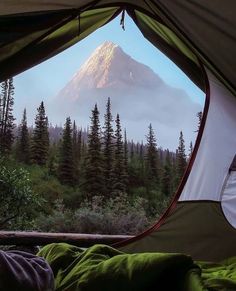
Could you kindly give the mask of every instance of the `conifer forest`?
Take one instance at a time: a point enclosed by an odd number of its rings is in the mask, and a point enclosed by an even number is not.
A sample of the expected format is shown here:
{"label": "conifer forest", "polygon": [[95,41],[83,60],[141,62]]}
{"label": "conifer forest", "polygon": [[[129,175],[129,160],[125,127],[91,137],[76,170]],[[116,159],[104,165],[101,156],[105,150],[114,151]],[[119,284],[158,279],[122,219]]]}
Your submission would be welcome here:
{"label": "conifer forest", "polygon": [[[147,124],[146,140],[142,142],[135,142],[130,140],[119,115],[114,116],[112,110],[112,102],[108,96],[107,101],[105,115],[101,118],[97,104],[91,109],[90,126],[85,131],[69,117],[65,117],[63,127],[50,124],[50,119],[43,101],[38,106],[33,127],[27,124],[27,107],[22,113],[21,123],[17,124],[13,114],[14,100],[14,89],[13,78],[1,83],[0,103],[0,230],[31,230],[57,232],[95,233],[114,234],[137,234],[153,223],[163,212],[167,207],[182,177],[193,148],[192,143],[185,149],[184,132],[179,133],[178,149],[174,152],[161,148],[151,123]],[[196,122],[196,131],[201,119],[201,113],[197,113]]]}

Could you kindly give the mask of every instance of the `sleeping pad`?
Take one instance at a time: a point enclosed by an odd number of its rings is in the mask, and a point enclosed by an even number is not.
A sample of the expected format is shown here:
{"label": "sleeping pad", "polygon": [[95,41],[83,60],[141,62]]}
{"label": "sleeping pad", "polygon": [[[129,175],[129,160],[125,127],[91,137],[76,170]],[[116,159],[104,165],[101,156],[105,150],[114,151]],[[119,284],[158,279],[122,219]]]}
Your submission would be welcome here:
{"label": "sleeping pad", "polygon": [[63,243],[51,244],[44,247],[39,251],[38,255],[43,257],[49,264],[53,271],[55,279],[55,287],[57,291],[127,291],[152,291],[156,290],[171,291],[196,291],[219,290],[236,291],[236,257],[230,260],[221,264],[215,264],[200,262],[194,262],[190,256],[182,254],[148,253],[126,254],[109,246],[103,245],[95,245],[85,250],[79,248],[75,246]]}

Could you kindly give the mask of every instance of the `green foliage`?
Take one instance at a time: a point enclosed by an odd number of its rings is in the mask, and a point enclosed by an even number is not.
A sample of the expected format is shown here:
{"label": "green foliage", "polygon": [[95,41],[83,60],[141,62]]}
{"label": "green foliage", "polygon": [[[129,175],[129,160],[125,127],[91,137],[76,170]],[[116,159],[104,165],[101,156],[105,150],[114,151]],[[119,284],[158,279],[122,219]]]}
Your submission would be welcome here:
{"label": "green foliage", "polygon": [[200,128],[201,123],[203,115],[202,111],[201,111],[197,113],[198,123],[198,127],[196,131],[194,132],[198,132]]}
{"label": "green foliage", "polygon": [[191,140],[189,147],[188,154],[188,159],[189,161],[191,157],[193,152],[193,145]]}
{"label": "green foliage", "polygon": [[31,182],[29,178],[29,174],[26,170],[21,167],[17,167],[13,165],[8,166],[8,161],[3,158],[0,162],[0,201],[1,199],[0,208],[0,228],[5,229],[10,229],[19,228],[23,229],[32,226],[31,222],[35,215],[35,212],[42,202],[42,200],[32,189]]}
{"label": "green foliage", "polygon": [[72,135],[72,149],[73,163],[74,171],[73,169],[74,178],[74,182],[78,184],[80,176],[80,169],[79,169],[81,161],[81,157],[82,141],[82,137],[81,130],[78,131],[77,128],[75,121],[73,122]]}
{"label": "green foliage", "polygon": [[90,130],[88,137],[88,149],[86,157],[85,170],[85,176],[84,174],[85,181],[82,188],[86,191],[86,195],[90,200],[94,196],[98,195],[102,195],[104,191],[103,166],[103,162],[101,150],[101,139],[100,132],[101,134],[99,118],[99,112],[96,104],[93,111],[92,109],[91,123]]}
{"label": "green foliage", "polygon": [[47,232],[71,232],[72,226],[72,222],[73,212],[70,210],[65,208],[63,204],[61,199],[59,199],[54,201],[54,208],[53,213],[45,216],[45,214],[41,213],[40,212],[35,222],[36,226],[36,230]]}
{"label": "green foliage", "polygon": [[179,142],[179,144],[177,152],[177,178],[179,182],[183,176],[184,173],[186,168],[187,162],[185,150],[185,144],[183,135],[182,131],[180,131]]}
{"label": "green foliage", "polygon": [[167,197],[166,195],[161,194],[158,199],[155,200],[152,206],[152,210],[153,216],[158,217],[159,217],[164,214],[164,213],[167,209],[170,204],[172,197],[172,196]]}
{"label": "green foliage", "polygon": [[40,166],[36,165],[32,165],[30,166],[25,167],[30,175],[29,177],[31,181],[32,187],[34,192],[38,193],[38,196],[43,198],[43,201],[42,206],[40,210],[44,213],[51,213],[53,210],[55,200],[59,199],[68,191],[70,191],[70,188],[68,188],[60,183],[58,179],[54,176],[53,176],[48,173],[48,169],[45,167]]}
{"label": "green foliage", "polygon": [[158,157],[156,140],[153,129],[151,123],[148,128],[149,129],[147,137],[147,145],[146,164],[146,171],[148,180],[152,183],[157,183],[159,179],[158,162]]}
{"label": "green foliage", "polygon": [[[2,202],[0,206],[0,226],[9,229],[25,228],[47,231],[97,233],[116,234],[136,234],[142,231],[162,214],[168,205],[170,197],[174,190],[186,167],[186,159],[183,135],[181,131],[177,155],[157,147],[156,138],[151,124],[149,125],[146,144],[127,141],[126,131],[124,131],[124,142],[122,138],[119,114],[117,113],[115,133],[113,130],[110,98],[108,98],[105,117],[105,122],[102,134],[101,130],[97,105],[92,109],[91,124],[89,133],[78,130],[74,121],[72,128],[70,118],[67,118],[61,139],[62,127],[50,127],[50,134],[51,143],[49,143],[48,120],[46,116],[43,101],[39,106],[31,141],[30,150],[29,146],[29,136],[25,109],[23,116],[16,145],[14,148],[9,147],[8,158],[15,157],[21,164],[17,167],[8,160],[6,164],[2,163],[0,174],[0,195]],[[0,128],[2,124],[3,108],[7,107],[7,101],[3,97],[9,89],[10,83],[4,83],[2,91],[7,91],[0,96]],[[29,163],[29,149],[31,153],[31,164]]]}
{"label": "green foliage", "polygon": [[[127,134],[125,129],[124,132],[124,167],[125,175],[128,176],[128,149]],[[128,181],[128,177],[126,177],[127,179]]]}
{"label": "green foliage", "polygon": [[60,197],[62,197],[65,208],[72,209],[70,210],[75,210],[81,207],[82,202],[86,199],[85,195],[82,191],[80,187],[65,187],[63,193]]}
{"label": "green foliage", "polygon": [[171,162],[170,155],[169,151],[167,149],[166,157],[162,172],[161,183],[161,192],[167,197],[168,197],[172,194],[173,190],[173,174]]}
{"label": "green foliage", "polygon": [[62,140],[60,150],[59,162],[58,169],[58,177],[62,184],[73,185],[75,184],[75,168],[73,156],[72,134],[71,121],[69,116],[66,120],[65,126],[64,127]]}
{"label": "green foliage", "polygon": [[31,152],[31,156],[32,162],[37,164],[40,165],[46,165],[48,157],[49,145],[48,121],[45,111],[44,104],[42,101],[40,105],[37,109],[38,112],[35,119],[35,125],[32,138]]}
{"label": "green foliage", "polygon": [[21,123],[19,127],[19,131],[17,139],[16,154],[16,156],[17,160],[26,164],[29,164],[30,160],[30,145],[28,128],[27,123],[26,109],[24,109],[23,115]]}
{"label": "green foliage", "polygon": [[[146,176],[144,172],[143,163],[136,157],[135,157],[129,162],[128,169],[128,188],[130,192],[133,189],[131,188],[135,188],[135,189],[140,186],[144,186],[147,182],[146,181]],[[148,182],[149,184],[149,181]]]}
{"label": "green foliage", "polygon": [[125,170],[124,153],[124,149],[121,132],[121,128],[119,114],[117,114],[116,121],[115,142],[114,163],[114,174],[112,186],[113,194],[116,193],[122,192],[123,194],[126,190],[127,182],[127,176]]}
{"label": "green foliage", "polygon": [[108,197],[111,195],[113,187],[114,175],[114,167],[113,169],[114,163],[114,133],[112,125],[113,119],[111,112],[111,104],[110,99],[109,97],[106,106],[106,113],[104,116],[105,120],[103,130],[104,128],[103,135],[103,157],[104,163],[103,161],[104,181],[106,186],[104,190],[104,194]]}
{"label": "green foliage", "polygon": [[63,206],[62,201],[57,201],[56,209],[46,220],[45,217],[41,216],[37,219],[38,228],[43,231],[47,231],[89,233],[112,234],[136,234],[142,231],[150,224],[150,220],[146,215],[144,206],[147,202],[145,199],[137,198],[132,202],[129,201],[127,195],[121,194],[114,198],[104,201],[104,197],[100,196],[96,196],[90,201],[85,201],[78,210],[74,211],[67,209]]}
{"label": "green foliage", "polygon": [[15,119],[13,115],[14,96],[14,90],[13,79],[11,78],[2,83],[1,85],[0,102],[0,154],[3,155],[9,155],[12,145],[14,141],[14,135],[13,130],[15,126],[14,121]]}

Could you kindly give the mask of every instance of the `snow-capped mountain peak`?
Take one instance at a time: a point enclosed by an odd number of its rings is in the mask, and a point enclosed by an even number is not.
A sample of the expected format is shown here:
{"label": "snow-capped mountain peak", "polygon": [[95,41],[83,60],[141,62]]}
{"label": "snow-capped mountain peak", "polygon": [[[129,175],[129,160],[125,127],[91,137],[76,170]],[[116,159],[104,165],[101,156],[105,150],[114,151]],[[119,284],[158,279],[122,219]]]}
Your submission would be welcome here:
{"label": "snow-capped mountain peak", "polygon": [[[61,121],[62,116],[69,116],[73,119],[78,120],[79,124],[87,126],[89,123],[89,117],[96,102],[102,116],[108,97],[111,98],[113,112],[119,113],[127,130],[132,133],[134,138],[139,135],[138,131],[145,131],[150,121],[158,131],[159,139],[164,141],[163,144],[172,143],[167,141],[173,139],[168,137],[170,132],[175,135],[175,140],[178,140],[180,129],[189,136],[193,136],[196,113],[202,110],[199,104],[194,103],[184,90],[178,89],[168,85],[151,69],[147,66],[135,60],[123,51],[121,47],[107,40],[97,48],[66,85],[56,96],[50,110],[55,113],[50,113],[50,116],[54,116],[56,122]],[[170,149],[172,145],[168,145]]]}
{"label": "snow-capped mountain peak", "polygon": [[136,61],[124,52],[120,46],[109,41],[106,41],[97,48],[74,76],[71,81],[77,88],[77,90],[85,89],[106,88],[118,88],[130,86],[155,87],[159,85],[161,81],[159,77],[147,66]]}

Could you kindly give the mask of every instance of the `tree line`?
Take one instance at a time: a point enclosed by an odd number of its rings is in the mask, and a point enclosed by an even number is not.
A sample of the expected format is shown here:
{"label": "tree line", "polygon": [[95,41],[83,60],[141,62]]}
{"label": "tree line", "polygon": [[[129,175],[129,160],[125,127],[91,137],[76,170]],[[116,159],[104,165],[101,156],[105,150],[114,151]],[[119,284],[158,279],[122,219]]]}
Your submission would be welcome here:
{"label": "tree line", "polygon": [[[99,196],[105,199],[115,198],[124,192],[131,200],[135,197],[142,197],[150,201],[146,211],[151,215],[155,213],[157,204],[162,200],[169,199],[174,192],[185,170],[189,158],[193,149],[191,142],[188,155],[186,151],[184,138],[182,130],[179,136],[179,145],[175,152],[164,150],[159,146],[151,122],[147,128],[146,142],[138,143],[128,140],[126,130],[122,128],[122,123],[119,113],[113,118],[111,99],[107,99],[106,109],[103,126],[101,126],[99,108],[96,103],[91,111],[89,130],[85,131],[78,127],[76,123],[72,121],[70,117],[66,118],[64,126],[62,130],[57,127],[50,126],[43,101],[38,106],[33,128],[28,127],[26,109],[24,109],[21,123],[17,127],[13,115],[14,95],[13,78],[1,83],[0,106],[0,155],[10,157],[25,166],[31,171],[31,166],[36,165],[56,180],[72,194],[78,188],[80,193],[79,197],[80,201],[75,201],[78,197],[72,199],[69,207],[77,206],[86,199],[91,202],[94,197]],[[54,131],[61,132],[60,138],[51,138]],[[47,193],[43,193],[44,197],[47,200]]]}

